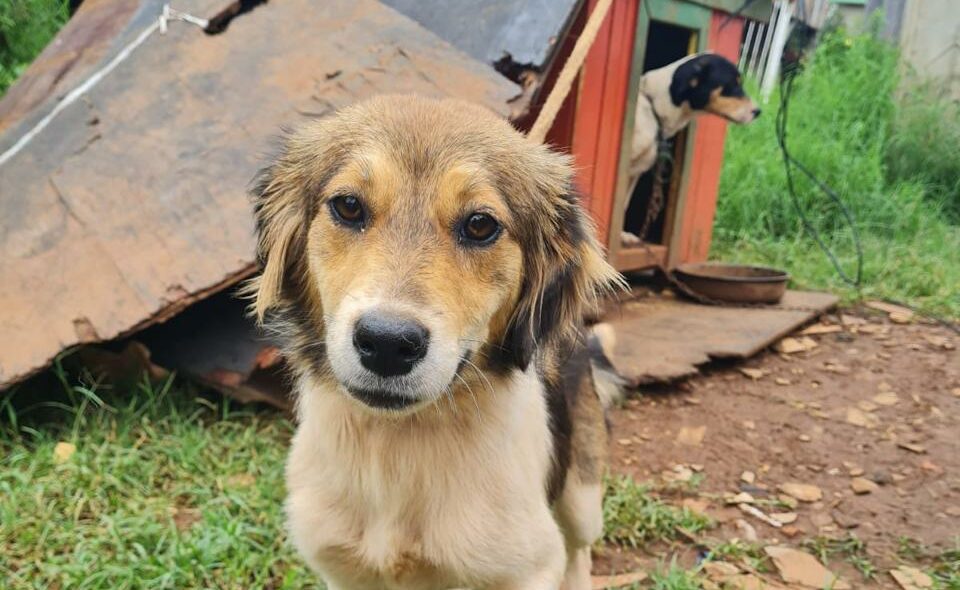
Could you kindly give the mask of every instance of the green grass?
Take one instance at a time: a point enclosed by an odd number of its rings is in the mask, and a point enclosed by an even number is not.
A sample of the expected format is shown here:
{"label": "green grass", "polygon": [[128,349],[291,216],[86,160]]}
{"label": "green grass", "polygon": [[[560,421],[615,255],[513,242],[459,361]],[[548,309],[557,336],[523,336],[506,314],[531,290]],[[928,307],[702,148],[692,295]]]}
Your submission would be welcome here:
{"label": "green grass", "polygon": [[[850,36],[842,30],[827,34],[796,82],[790,108],[788,140],[792,154],[835,190],[856,216],[865,251],[862,297],[903,300],[930,312],[960,317],[960,227],[955,213],[960,207],[960,117],[949,118],[958,108],[937,98],[930,88],[912,87],[898,100],[898,56],[896,50],[869,34]],[[749,126],[732,126],[729,130],[716,219],[713,258],[769,264],[789,269],[797,287],[831,289],[851,301],[861,294],[843,284],[802,225],[788,195],[785,172],[775,133],[776,108],[780,99],[775,92],[764,116]],[[797,177],[798,197],[811,222],[837,252],[849,275],[855,271],[853,244],[837,208],[806,179]]]}
{"label": "green grass", "polygon": [[679,567],[675,560],[672,560],[669,565],[657,568],[651,575],[652,590],[700,590],[702,587],[701,578],[698,573],[698,570],[689,570]]}
{"label": "green grass", "polygon": [[[230,403],[201,395],[187,384],[171,381],[154,387],[146,383],[122,395],[91,383],[88,376],[86,386],[68,385],[32,404],[25,391],[4,393],[0,413],[0,575],[5,588],[63,588],[102,589],[143,588],[316,588],[317,582],[286,543],[282,522],[283,468],[291,424],[274,412],[240,411]],[[76,444],[76,452],[61,464],[54,460],[54,447],[60,441]]]}
{"label": "green grass", "polygon": [[0,0],[0,97],[43,49],[69,18],[69,5],[67,0]]}
{"label": "green grass", "polygon": [[828,565],[832,559],[839,557],[857,569],[865,580],[871,580],[877,576],[879,572],[877,566],[873,564],[867,552],[867,545],[853,533],[848,533],[845,537],[833,538],[820,536],[804,541],[803,547],[812,553],[824,564]]}
{"label": "green grass", "polygon": [[708,528],[711,524],[709,519],[686,508],[679,508],[663,502],[650,493],[650,488],[637,483],[628,476],[616,475],[607,478],[603,509],[604,519],[604,541],[611,543],[633,547],[639,547],[655,541],[671,541],[679,536],[678,528],[695,534]]}

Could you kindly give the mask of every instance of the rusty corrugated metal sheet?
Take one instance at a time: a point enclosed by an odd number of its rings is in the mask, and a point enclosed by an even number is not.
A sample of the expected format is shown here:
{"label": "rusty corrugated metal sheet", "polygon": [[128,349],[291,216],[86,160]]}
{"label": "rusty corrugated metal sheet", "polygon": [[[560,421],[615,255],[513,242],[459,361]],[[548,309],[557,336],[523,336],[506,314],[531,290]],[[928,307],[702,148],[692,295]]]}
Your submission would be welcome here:
{"label": "rusty corrugated metal sheet", "polygon": [[[490,68],[461,54],[402,15],[373,0],[285,0],[269,3],[235,20],[226,33],[212,37],[184,23],[173,23],[167,36],[155,34],[80,101],[64,110],[29,146],[0,168],[0,388],[44,367],[55,354],[71,345],[114,338],[169,317],[193,302],[238,281],[253,270],[254,240],[246,187],[280,126],[323,113],[377,93],[402,92],[457,96],[479,102],[506,115],[506,101],[517,89]],[[12,145],[29,121],[40,117],[51,101],[41,104],[9,126],[0,138],[0,152]],[[159,3],[143,0],[120,37],[148,22]]]}

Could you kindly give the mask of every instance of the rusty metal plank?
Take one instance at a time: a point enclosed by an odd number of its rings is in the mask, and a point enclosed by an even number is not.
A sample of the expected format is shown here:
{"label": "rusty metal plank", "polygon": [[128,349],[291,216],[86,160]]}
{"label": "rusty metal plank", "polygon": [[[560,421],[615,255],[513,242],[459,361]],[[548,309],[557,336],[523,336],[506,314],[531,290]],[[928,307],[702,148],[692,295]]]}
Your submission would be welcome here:
{"label": "rusty metal plank", "polygon": [[654,382],[665,382],[697,374],[697,366],[716,359],[742,359],[752,356],[790,332],[836,305],[838,298],[830,293],[788,291],[779,305],[760,308],[747,308],[708,306],[664,296],[651,296],[627,302],[607,312],[603,320],[612,327],[613,343],[607,354],[616,371],[633,386]]}
{"label": "rusty metal plank", "polygon": [[[403,92],[456,96],[480,102],[504,115],[516,87],[488,67],[468,58],[402,15],[373,0],[286,0],[266,4],[232,22],[226,34],[210,36],[184,23],[173,23],[167,36],[155,34],[79,102],[65,109],[30,145],[0,168],[0,377],[0,388],[41,368],[59,351],[74,344],[111,339],[171,316],[190,303],[236,282],[253,270],[253,226],[245,190],[279,128],[375,94]],[[0,151],[17,141],[9,132],[0,137]]]}

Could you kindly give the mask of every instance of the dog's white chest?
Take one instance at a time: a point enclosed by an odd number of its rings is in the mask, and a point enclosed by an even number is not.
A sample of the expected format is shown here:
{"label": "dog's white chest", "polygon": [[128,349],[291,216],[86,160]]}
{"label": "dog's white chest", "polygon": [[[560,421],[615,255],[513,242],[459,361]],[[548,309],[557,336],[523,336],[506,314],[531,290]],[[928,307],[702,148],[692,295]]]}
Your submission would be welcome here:
{"label": "dog's white chest", "polygon": [[483,586],[483,581],[506,577],[536,561],[536,555],[545,549],[543,539],[559,539],[559,532],[546,502],[544,487],[549,466],[550,440],[546,412],[539,389],[524,392],[521,404],[506,411],[490,411],[469,420],[461,416],[455,423],[426,426],[413,421],[409,430],[368,428],[339,414],[343,402],[333,398],[309,408],[293,442],[288,468],[288,521],[293,541],[302,554],[337,587],[417,589]]}

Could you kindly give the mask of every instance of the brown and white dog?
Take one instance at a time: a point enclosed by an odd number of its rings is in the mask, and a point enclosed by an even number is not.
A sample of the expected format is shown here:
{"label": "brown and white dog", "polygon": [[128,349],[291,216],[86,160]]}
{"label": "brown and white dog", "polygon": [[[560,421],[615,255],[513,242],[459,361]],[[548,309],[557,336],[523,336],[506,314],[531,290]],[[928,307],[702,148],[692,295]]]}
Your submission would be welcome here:
{"label": "brown and white dog", "polygon": [[416,589],[577,590],[590,588],[590,545],[602,534],[601,481],[607,441],[602,405],[593,386],[581,319],[599,293],[622,280],[607,264],[572,187],[570,160],[523,136],[494,114],[465,102],[408,97],[378,97],[308,124],[289,136],[280,157],[262,173],[255,190],[262,274],[251,284],[257,316],[282,339],[294,375],[299,423],[287,466],[287,521],[294,546],[333,590]]}
{"label": "brown and white dog", "polygon": [[[632,139],[628,186],[631,194],[639,177],[652,168],[657,158],[660,141],[672,138],[697,116],[704,113],[715,114],[737,124],[748,124],[762,112],[745,92],[742,85],[742,78],[736,66],[724,57],[711,53],[701,53],[689,56],[661,68],[647,72],[641,78],[636,105],[634,131]],[[622,240],[626,245],[639,243],[639,237],[623,231]],[[626,199],[625,209],[631,200]]]}

